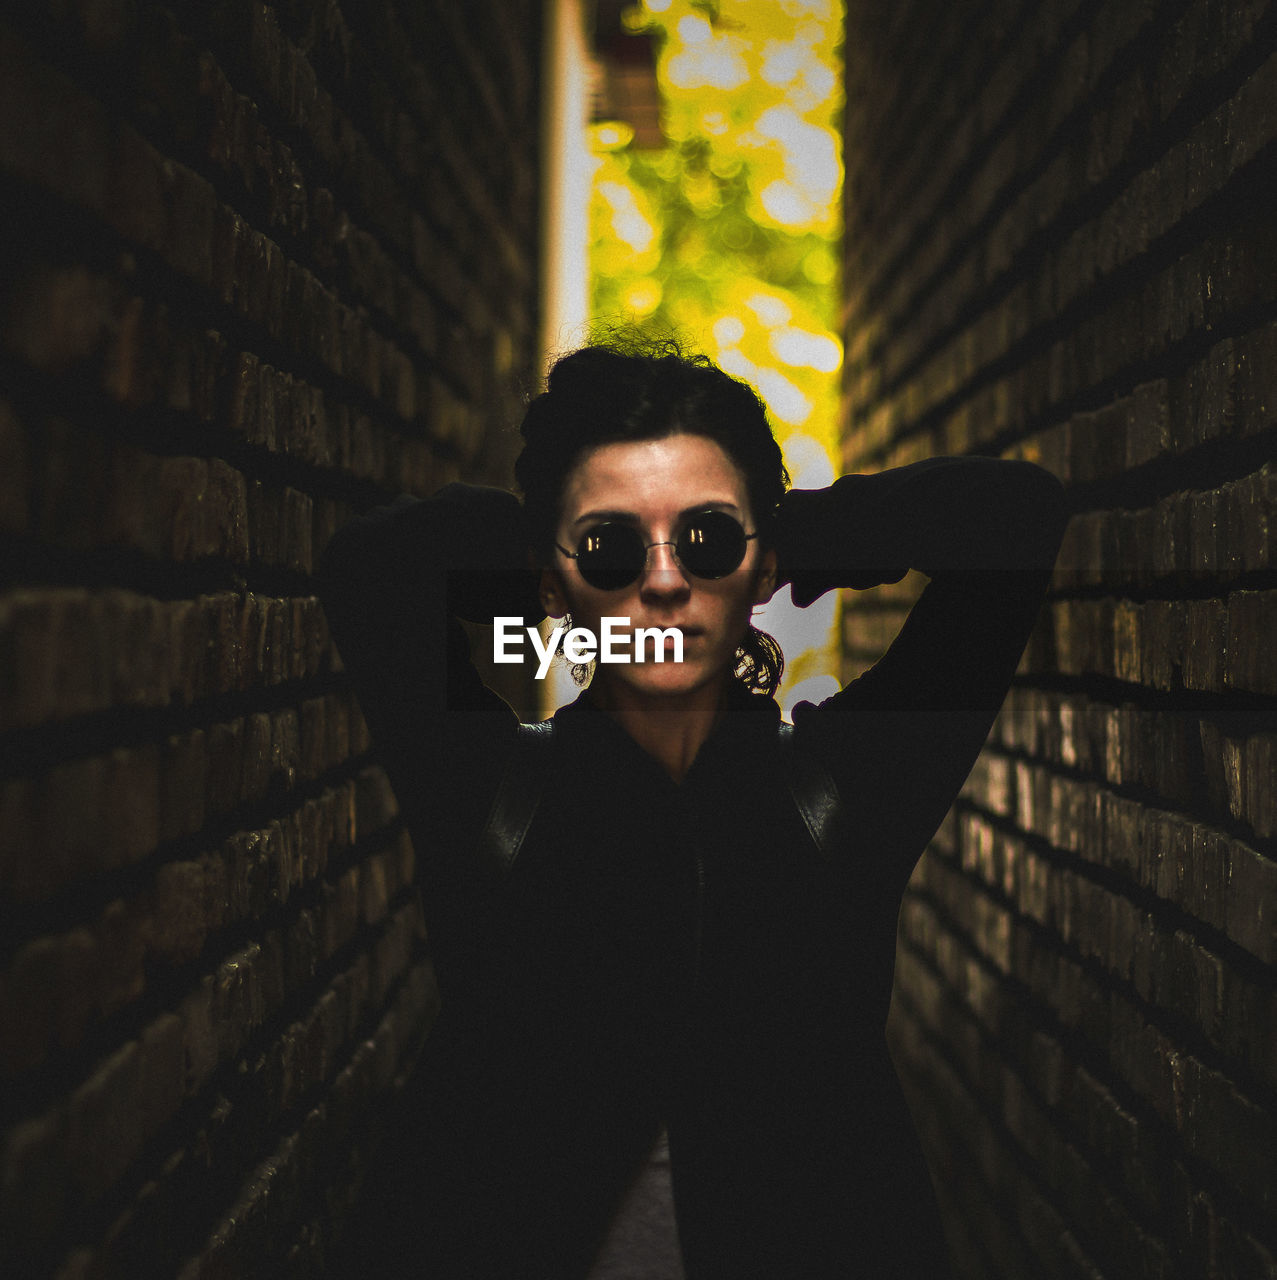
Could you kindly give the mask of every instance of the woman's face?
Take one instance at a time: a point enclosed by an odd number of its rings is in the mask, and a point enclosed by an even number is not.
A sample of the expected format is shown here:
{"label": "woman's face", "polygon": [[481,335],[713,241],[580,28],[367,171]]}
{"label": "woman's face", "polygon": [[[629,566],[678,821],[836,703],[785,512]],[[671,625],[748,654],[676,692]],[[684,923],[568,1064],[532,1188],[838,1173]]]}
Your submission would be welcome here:
{"label": "woman's face", "polygon": [[[672,545],[650,546],[644,571],[634,583],[617,590],[602,590],[584,580],[574,560],[557,548],[542,581],[543,601],[552,617],[570,613],[574,624],[599,635],[602,617],[628,617],[633,628],[677,628],[683,633],[683,661],[671,662],[673,642],[665,642],[665,662],[652,662],[652,644],[645,645],[646,662],[598,663],[595,683],[625,685],[629,691],[657,696],[686,694],[726,682],[734,663],[736,649],[749,625],[753,606],[769,599],[775,588],[776,554],[760,550],[758,539],[750,539],[740,568],[719,579],[697,578],[679,564]],[[575,551],[585,530],[604,521],[633,525],[645,544],[675,542],[689,517],[709,509],[728,512],[751,534],[757,530],[744,476],[718,444],[702,436],[682,434],[657,439],[606,444],[589,451],[567,477],[556,536],[559,547]]]}

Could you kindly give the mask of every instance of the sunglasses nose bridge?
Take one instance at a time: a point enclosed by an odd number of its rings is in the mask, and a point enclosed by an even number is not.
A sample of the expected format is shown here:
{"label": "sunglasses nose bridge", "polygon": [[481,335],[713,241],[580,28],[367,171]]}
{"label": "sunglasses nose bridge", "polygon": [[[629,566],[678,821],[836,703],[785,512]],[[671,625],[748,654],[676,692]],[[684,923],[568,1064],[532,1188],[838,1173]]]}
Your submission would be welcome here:
{"label": "sunglasses nose bridge", "polygon": [[644,573],[648,575],[657,574],[675,574],[681,579],[685,576],[684,568],[676,552],[676,543],[672,541],[659,541],[645,545]]}
{"label": "sunglasses nose bridge", "polygon": [[658,541],[645,546],[645,559],[643,569],[638,579],[638,588],[641,598],[673,598],[687,593],[691,588],[691,578],[682,565],[676,553],[676,544],[672,541]]}

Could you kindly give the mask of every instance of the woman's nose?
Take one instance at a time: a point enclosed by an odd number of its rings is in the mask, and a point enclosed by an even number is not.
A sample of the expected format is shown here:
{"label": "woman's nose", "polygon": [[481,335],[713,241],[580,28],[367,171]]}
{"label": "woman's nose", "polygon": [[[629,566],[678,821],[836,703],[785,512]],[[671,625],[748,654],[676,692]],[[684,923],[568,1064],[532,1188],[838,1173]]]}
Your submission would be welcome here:
{"label": "woman's nose", "polygon": [[684,593],[690,590],[690,584],[674,553],[674,546],[670,543],[661,542],[649,545],[646,565],[641,582],[642,593],[664,595]]}

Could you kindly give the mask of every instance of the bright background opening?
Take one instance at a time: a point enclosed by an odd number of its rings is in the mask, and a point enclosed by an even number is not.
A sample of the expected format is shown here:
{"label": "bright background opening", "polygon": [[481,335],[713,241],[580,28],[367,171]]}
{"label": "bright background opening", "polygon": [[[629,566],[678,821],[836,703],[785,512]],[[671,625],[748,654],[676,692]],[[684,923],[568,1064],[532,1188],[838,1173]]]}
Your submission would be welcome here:
{"label": "bright background opening", "polygon": [[[586,115],[579,98],[554,108],[574,190],[588,184],[587,317],[547,313],[547,351],[574,346],[590,325],[633,325],[657,333],[673,333],[758,389],[768,408],[796,488],[823,487],[836,476],[837,410],[842,349],[836,330],[841,252],[842,0],[652,0],[623,7],[602,2],[583,19],[595,21],[585,144],[562,133],[565,117]],[[786,717],[797,700],[817,701],[838,689],[837,596],[831,593],[806,610],[793,609],[787,589],[756,615],[756,623],[776,637],[786,655],[786,675],[778,698]],[[577,694],[565,677],[554,682],[553,706]],[[579,0],[556,6],[579,12]],[[644,75],[642,49],[653,55]]]}

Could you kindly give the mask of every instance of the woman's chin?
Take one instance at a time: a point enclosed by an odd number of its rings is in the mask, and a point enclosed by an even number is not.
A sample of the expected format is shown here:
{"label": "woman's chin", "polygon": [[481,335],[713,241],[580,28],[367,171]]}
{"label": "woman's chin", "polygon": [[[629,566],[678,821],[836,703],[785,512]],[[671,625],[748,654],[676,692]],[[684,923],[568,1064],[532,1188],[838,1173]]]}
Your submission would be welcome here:
{"label": "woman's chin", "polygon": [[593,678],[597,685],[603,676],[602,682],[619,692],[623,689],[627,694],[663,698],[689,695],[711,684],[716,686],[722,680],[724,673],[710,670],[701,662],[651,662],[610,666],[605,676],[601,667]]}

